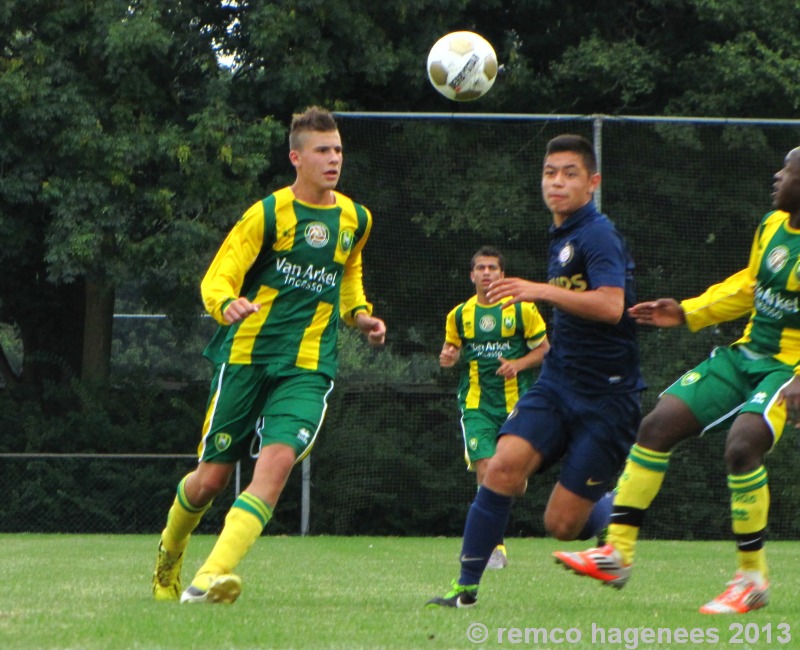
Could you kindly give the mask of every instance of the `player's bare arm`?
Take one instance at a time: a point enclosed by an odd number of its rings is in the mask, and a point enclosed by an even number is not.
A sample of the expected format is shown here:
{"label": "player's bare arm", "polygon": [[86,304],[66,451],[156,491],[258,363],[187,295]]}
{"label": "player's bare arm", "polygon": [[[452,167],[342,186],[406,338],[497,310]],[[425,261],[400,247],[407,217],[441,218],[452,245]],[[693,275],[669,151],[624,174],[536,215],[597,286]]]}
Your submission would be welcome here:
{"label": "player's bare arm", "polygon": [[507,379],[516,377],[518,373],[528,369],[540,366],[542,363],[545,355],[549,349],[549,343],[546,336],[543,341],[535,348],[531,350],[525,355],[519,358],[510,360],[499,356],[500,365],[495,373]]}
{"label": "player's bare arm", "polygon": [[680,304],[675,300],[671,298],[664,298],[653,301],[643,302],[635,305],[628,310],[629,315],[634,318],[638,324],[644,324],[659,327],[674,327],[682,325],[686,322],[685,314]]}
{"label": "player's bare arm", "polygon": [[513,304],[519,302],[546,302],[558,308],[585,319],[614,324],[622,318],[624,311],[624,289],[620,287],[599,287],[593,290],[578,292],[546,283],[541,283],[524,280],[520,278],[502,278],[492,283],[486,296],[489,300],[494,301],[506,298],[505,304]]}
{"label": "player's bare arm", "polygon": [[359,312],[355,318],[356,327],[366,336],[369,344],[375,346],[383,345],[385,341],[386,329],[384,321],[379,318],[370,315],[365,312]]}
{"label": "player's bare arm", "polygon": [[256,303],[252,303],[244,297],[240,297],[230,303],[226,308],[222,316],[228,324],[233,324],[241,321],[257,311],[261,308],[261,304]]}
{"label": "player's bare arm", "polygon": [[439,363],[440,367],[447,368],[453,367],[457,362],[460,356],[460,348],[452,343],[445,342],[439,356]]}

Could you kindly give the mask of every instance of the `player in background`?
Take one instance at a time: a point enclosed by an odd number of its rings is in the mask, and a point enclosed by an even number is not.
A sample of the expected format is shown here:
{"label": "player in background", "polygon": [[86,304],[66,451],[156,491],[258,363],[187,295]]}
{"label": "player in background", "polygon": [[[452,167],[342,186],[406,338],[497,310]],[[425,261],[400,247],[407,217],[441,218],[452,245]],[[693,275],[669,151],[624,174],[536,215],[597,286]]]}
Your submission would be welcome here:
{"label": "player in background", "polygon": [[[153,587],[155,599],[188,602],[232,603],[241,592],[241,579],[232,573],[270,519],[293,465],[309,453],[323,420],[336,370],[336,340],[340,317],[366,335],[370,344],[383,344],[386,330],[383,321],[371,315],[372,307],[365,297],[362,281],[362,250],[371,230],[371,213],[335,190],[343,161],[341,137],[331,113],[313,106],[293,119],[289,133],[290,159],[297,173],[295,182],[253,205],[228,234],[202,281],[201,292],[206,309],[221,325],[203,354],[215,364],[196,469],[181,480],[159,544]],[[257,458],[251,482],[232,504],[215,547],[182,595],[180,573],[189,537],[214,499],[227,485],[237,461],[250,453]]]}
{"label": "player in background", "polygon": [[555,552],[556,560],[577,573],[587,575],[621,589],[630,577],[638,534],[646,512],[660,490],[673,447],[681,441],[712,430],[729,429],[724,451],[731,497],[732,528],[737,548],[737,571],[724,592],[700,608],[705,614],[746,613],[768,603],[768,571],[764,545],[769,506],[768,476],[762,460],[780,438],[787,421],[797,424],[800,408],[800,312],[797,307],[800,296],[800,147],[787,154],[783,168],[774,175],[773,205],[775,209],[764,217],[755,234],[747,268],[706,290],[702,295],[679,302],[669,298],[638,304],[629,311],[638,322],[659,327],[687,326],[692,331],[750,314],[743,336],[728,347],[716,348],[709,357],[666,389],[652,412],[643,421],[618,484],[606,545],[578,553]]}
{"label": "player in background", "polygon": [[623,239],[609,219],[597,210],[592,197],[600,182],[594,150],[584,137],[566,134],[548,142],[541,179],[543,198],[552,213],[547,284],[515,278],[501,278],[492,283],[486,299],[510,304],[543,301],[553,306],[554,319],[549,333],[550,347],[537,380],[520,400],[500,430],[495,455],[489,460],[484,479],[470,508],[464,530],[460,575],[445,596],[430,600],[428,606],[467,607],[476,604],[479,584],[491,552],[504,534],[514,497],[524,494],[528,478],[563,458],[561,471],[543,516],[546,530],[560,540],[589,539],[606,527],[613,497],[606,490],[622,466],[641,420],[640,394],[644,387],[640,372],[635,324],[626,309],[634,304],[633,263]]}
{"label": "player in background", "polygon": [[[488,461],[495,451],[497,432],[521,395],[525,393],[534,379],[534,368],[540,366],[549,347],[545,323],[534,304],[521,302],[503,308],[502,300],[488,301],[486,294],[492,282],[505,276],[505,259],[495,247],[483,246],[471,258],[470,279],[475,287],[476,294],[450,311],[447,317],[445,341],[439,357],[440,367],[451,368],[463,357],[457,396],[461,417],[461,425],[468,471],[475,471],[478,485],[482,483]],[[508,563],[505,545],[501,540],[492,553],[487,568],[503,569]]]}

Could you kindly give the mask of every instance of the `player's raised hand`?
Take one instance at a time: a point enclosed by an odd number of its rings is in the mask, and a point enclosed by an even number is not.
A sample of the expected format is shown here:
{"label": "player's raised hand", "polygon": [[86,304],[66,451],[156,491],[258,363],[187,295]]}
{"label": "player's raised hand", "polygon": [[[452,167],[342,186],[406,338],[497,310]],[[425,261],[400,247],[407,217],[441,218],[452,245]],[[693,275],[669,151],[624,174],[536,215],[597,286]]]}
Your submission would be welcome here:
{"label": "player's raised hand", "polygon": [[453,367],[459,359],[460,353],[460,348],[451,343],[445,342],[445,343],[439,356],[439,366],[445,368]]}
{"label": "player's raised hand", "polygon": [[628,310],[629,315],[634,318],[637,323],[660,327],[675,327],[684,324],[686,320],[684,311],[680,304],[675,300],[671,298],[663,298],[653,301],[643,302],[633,306]]}
{"label": "player's raised hand", "polygon": [[229,325],[243,320],[252,314],[260,310],[262,304],[252,303],[244,297],[239,297],[227,306],[223,314],[225,320]]}
{"label": "player's raised hand", "polygon": [[501,278],[491,283],[485,297],[492,303],[505,298],[504,305],[514,304],[520,302],[533,302],[542,298],[541,288],[542,284],[529,281],[518,278]]}

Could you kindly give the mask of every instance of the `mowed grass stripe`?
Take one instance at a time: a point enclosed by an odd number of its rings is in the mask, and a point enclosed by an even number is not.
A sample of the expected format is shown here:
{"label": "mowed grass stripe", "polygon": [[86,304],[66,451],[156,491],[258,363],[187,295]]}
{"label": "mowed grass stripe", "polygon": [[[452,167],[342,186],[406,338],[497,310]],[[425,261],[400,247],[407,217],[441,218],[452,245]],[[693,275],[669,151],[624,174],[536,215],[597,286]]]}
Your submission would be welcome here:
{"label": "mowed grass stripe", "polygon": [[[551,539],[508,539],[510,568],[486,573],[476,607],[468,610],[428,610],[423,606],[430,597],[444,594],[458,571],[459,538],[315,537],[261,537],[238,569],[244,584],[242,597],[232,606],[183,605],[153,602],[149,588],[158,536],[54,535],[0,535],[0,648],[79,649],[85,650],[215,648],[468,648],[472,647],[605,648],[633,647],[634,636],[646,628],[678,634],[681,628],[704,636],[705,642],[636,643],[636,649],[677,647],[800,648],[800,585],[796,542],[768,543],[773,599],[767,608],[746,616],[710,617],[697,613],[698,607],[721,592],[734,573],[734,543],[728,542],[641,541],[632,579],[623,590],[617,591],[563,570],[549,557],[552,550],[580,550],[586,543],[560,543]],[[212,547],[215,537],[197,536],[191,541],[183,569],[186,583]],[[488,637],[481,644],[472,643],[468,637],[484,628]],[[793,639],[787,643],[778,642],[787,625]],[[719,641],[710,643],[715,630]]]}

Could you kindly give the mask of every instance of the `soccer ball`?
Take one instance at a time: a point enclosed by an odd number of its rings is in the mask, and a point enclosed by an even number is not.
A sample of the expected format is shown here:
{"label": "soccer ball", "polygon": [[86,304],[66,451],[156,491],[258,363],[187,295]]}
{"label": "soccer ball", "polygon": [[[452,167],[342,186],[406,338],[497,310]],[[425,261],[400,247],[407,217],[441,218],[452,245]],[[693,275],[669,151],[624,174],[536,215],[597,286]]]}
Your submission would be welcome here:
{"label": "soccer ball", "polygon": [[497,57],[491,44],[480,35],[467,31],[448,33],[438,40],[430,50],[427,61],[427,70],[429,79],[435,89],[449,99],[457,101],[469,101],[477,99],[487,93],[495,81],[498,70]]}

